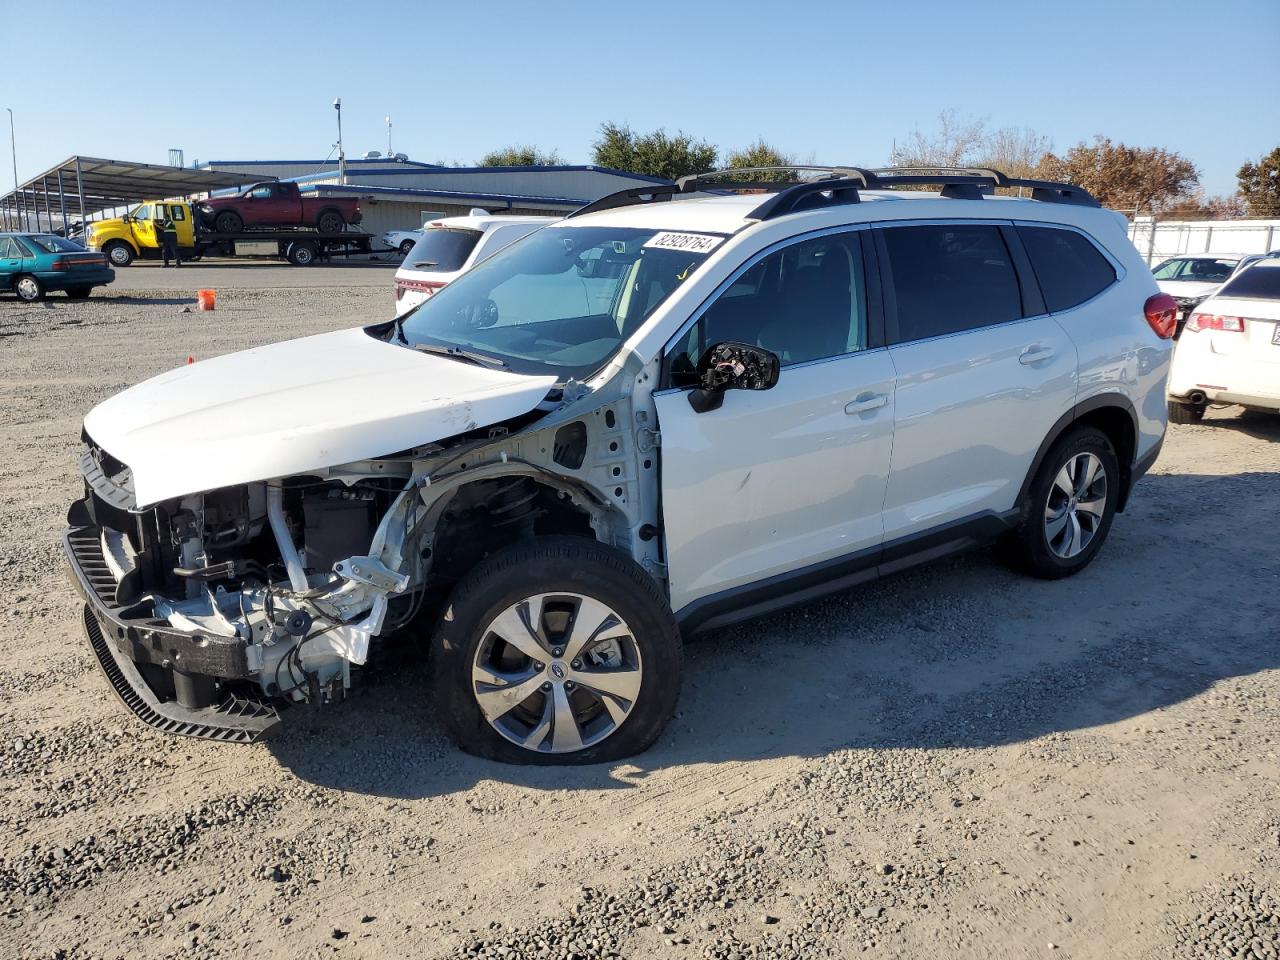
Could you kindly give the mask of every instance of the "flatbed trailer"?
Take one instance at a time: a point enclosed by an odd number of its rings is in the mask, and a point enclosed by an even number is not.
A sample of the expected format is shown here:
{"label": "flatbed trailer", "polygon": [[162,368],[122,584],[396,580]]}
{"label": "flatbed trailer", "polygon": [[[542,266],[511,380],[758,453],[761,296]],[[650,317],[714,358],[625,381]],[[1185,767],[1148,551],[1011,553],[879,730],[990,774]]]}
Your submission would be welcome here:
{"label": "flatbed trailer", "polygon": [[346,231],[324,233],[306,228],[249,230],[233,233],[223,233],[200,230],[196,232],[194,250],[197,257],[209,254],[237,255],[236,244],[257,243],[276,243],[277,256],[299,266],[309,266],[317,261],[337,256],[366,255],[374,252],[372,245],[373,235],[369,233]]}

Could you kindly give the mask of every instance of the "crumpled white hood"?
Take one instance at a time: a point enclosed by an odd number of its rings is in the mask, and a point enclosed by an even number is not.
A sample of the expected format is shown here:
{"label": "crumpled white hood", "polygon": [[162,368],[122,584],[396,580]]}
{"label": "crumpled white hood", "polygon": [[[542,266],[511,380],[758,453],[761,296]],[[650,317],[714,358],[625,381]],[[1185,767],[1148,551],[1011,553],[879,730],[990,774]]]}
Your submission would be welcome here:
{"label": "crumpled white hood", "polygon": [[189,364],[128,389],[92,409],[85,419],[85,429],[95,442],[132,469],[137,504],[144,506],[175,497],[242,483],[293,475],[433,442],[529,412],[543,399],[556,379],[493,370],[377,340],[358,328],[275,344]]}

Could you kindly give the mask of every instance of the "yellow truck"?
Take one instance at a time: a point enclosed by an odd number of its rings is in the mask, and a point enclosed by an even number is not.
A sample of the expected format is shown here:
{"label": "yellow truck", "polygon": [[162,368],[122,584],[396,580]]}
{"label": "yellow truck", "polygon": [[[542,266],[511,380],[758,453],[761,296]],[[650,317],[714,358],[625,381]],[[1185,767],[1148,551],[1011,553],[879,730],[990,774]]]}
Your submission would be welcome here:
{"label": "yellow truck", "polygon": [[191,206],[187,201],[178,200],[146,201],[122,217],[89,222],[86,238],[88,249],[104,253],[113,267],[126,267],[136,258],[158,258],[161,254],[161,244],[157,226],[167,210],[177,228],[178,243],[183,259],[194,258],[198,253]]}

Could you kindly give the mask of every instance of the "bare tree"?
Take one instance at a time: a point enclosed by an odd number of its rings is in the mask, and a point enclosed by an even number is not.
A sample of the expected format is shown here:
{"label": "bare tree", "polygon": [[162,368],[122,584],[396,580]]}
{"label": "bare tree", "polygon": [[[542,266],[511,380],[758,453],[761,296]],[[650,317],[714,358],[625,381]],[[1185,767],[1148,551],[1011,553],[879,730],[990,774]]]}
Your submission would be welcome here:
{"label": "bare tree", "polygon": [[961,118],[953,108],[939,113],[937,130],[927,135],[917,127],[901,144],[896,144],[891,156],[891,164],[899,166],[934,167],[961,167],[978,165],[988,139],[985,119]]}

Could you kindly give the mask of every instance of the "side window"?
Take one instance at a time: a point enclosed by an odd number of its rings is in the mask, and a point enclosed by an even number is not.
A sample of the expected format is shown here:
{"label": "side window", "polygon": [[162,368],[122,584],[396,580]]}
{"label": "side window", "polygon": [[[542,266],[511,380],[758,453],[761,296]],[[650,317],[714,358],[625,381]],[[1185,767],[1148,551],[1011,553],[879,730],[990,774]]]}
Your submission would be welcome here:
{"label": "side window", "polygon": [[148,220],[152,219],[152,209],[151,205],[143,205],[138,208],[134,216],[138,220]]}
{"label": "side window", "polygon": [[185,212],[183,207],[178,204],[172,204],[170,208],[172,219],[175,221],[183,221],[185,218]]}
{"label": "side window", "polygon": [[1015,268],[998,225],[942,224],[885,228],[881,231],[887,256],[888,288],[896,308],[896,326],[890,309],[890,342],[907,342],[989,326],[1019,319],[1022,315],[1021,292]]}
{"label": "side window", "polygon": [[0,259],[14,259],[20,256],[12,239],[8,237],[0,237]]}
{"label": "side window", "polygon": [[736,278],[671,350],[670,367],[672,386],[693,385],[697,362],[708,348],[726,340],[759,345],[777,354],[783,366],[843,355],[865,349],[867,324],[864,276],[860,234],[852,231],[797,242],[762,259]]}
{"label": "side window", "polygon": [[263,186],[251,191],[250,195],[252,199],[259,200],[269,199],[272,194],[271,188]]}
{"label": "side window", "polygon": [[1087,237],[1073,231],[1054,228],[1018,226],[1018,231],[1033,267],[1048,310],[1055,312],[1067,310],[1094,297],[1116,281],[1117,277],[1114,267]]}

